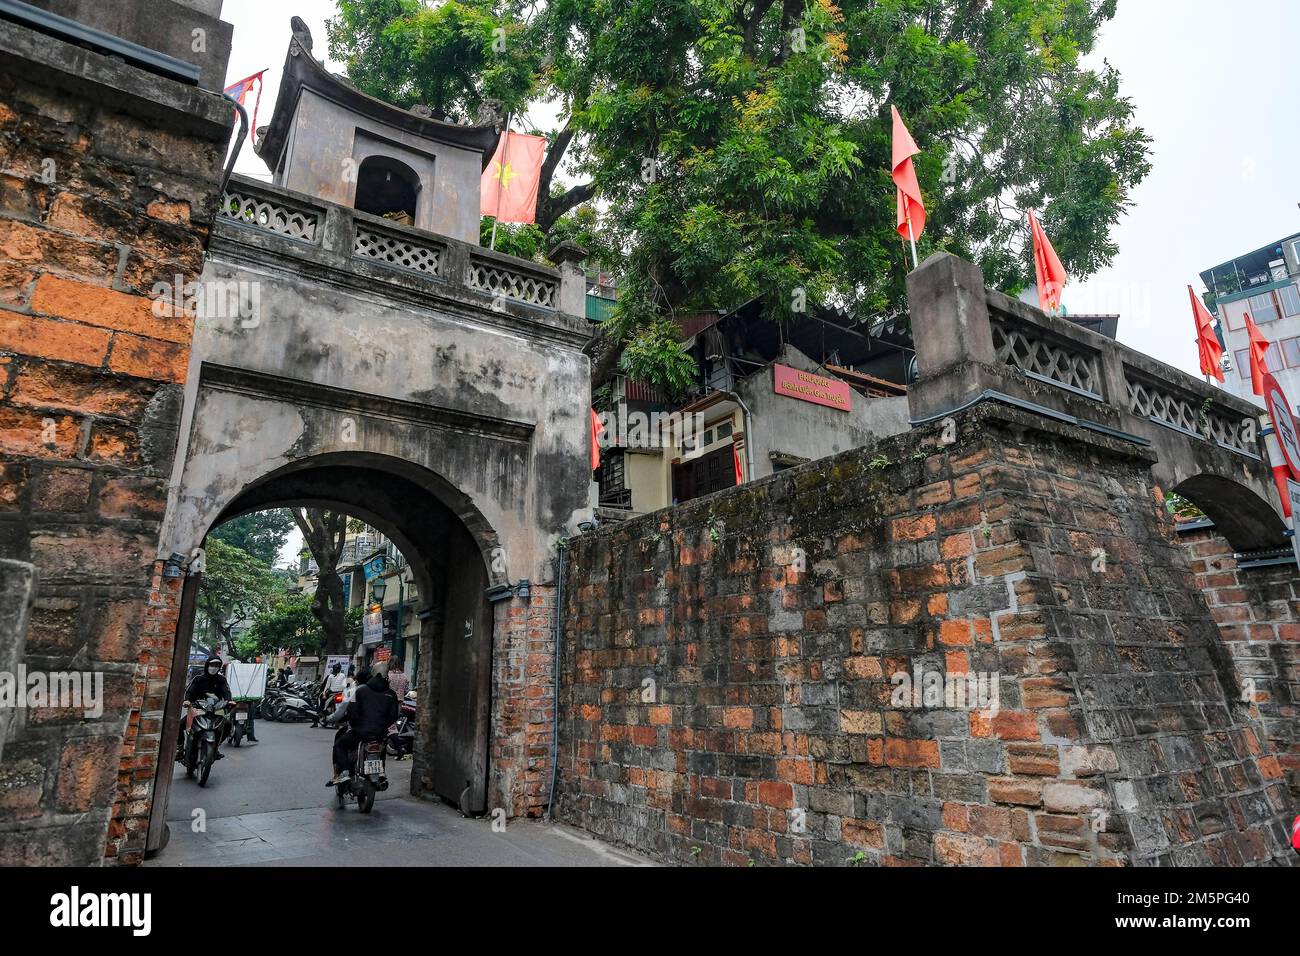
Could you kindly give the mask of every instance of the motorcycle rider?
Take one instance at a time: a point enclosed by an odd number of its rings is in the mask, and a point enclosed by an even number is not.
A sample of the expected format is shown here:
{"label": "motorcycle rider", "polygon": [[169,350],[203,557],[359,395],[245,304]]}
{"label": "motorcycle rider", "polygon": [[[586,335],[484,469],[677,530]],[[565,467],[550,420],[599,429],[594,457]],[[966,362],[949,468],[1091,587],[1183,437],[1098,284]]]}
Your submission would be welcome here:
{"label": "motorcycle rider", "polygon": [[398,718],[399,708],[397,700],[384,676],[362,668],[357,674],[357,686],[354,698],[347,706],[348,729],[336,735],[333,751],[334,778],[325,785],[332,786],[350,779],[350,770],[357,745],[364,740],[381,740],[386,736],[389,726]]}
{"label": "motorcycle rider", "polygon": [[[323,714],[328,713],[333,709],[333,697],[346,689],[347,679],[342,673],[341,663],[335,662],[332,666],[330,674],[326,676],[323,682],[318,710]],[[318,721],[313,721],[312,727],[318,726]]]}
{"label": "motorcycle rider", "polygon": [[[183,715],[188,716],[191,702],[202,699],[211,693],[229,704],[233,696],[229,685],[222,673],[223,662],[219,656],[213,655],[206,660],[203,670],[191,682],[185,693],[185,698],[182,704]],[[183,751],[187,720],[182,719],[178,735],[178,751]],[[225,755],[218,753],[216,759],[220,759]]]}

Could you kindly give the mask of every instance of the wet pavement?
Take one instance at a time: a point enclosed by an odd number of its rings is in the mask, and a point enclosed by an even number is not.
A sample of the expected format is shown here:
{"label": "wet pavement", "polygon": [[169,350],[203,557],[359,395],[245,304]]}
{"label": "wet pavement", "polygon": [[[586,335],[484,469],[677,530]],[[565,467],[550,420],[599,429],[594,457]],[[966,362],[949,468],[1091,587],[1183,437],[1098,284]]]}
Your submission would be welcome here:
{"label": "wet pavement", "polygon": [[227,756],[213,767],[208,787],[200,788],[177,767],[167,813],[169,844],[144,866],[278,865],[307,866],[650,866],[648,859],[602,843],[574,828],[532,821],[515,821],[495,830],[490,818],[467,819],[446,804],[409,797],[410,760],[388,762],[390,789],[380,794],[370,815],[360,814],[354,801],[339,809],[332,789],[326,788],[333,731],[297,724],[257,723],[258,743],[223,749]]}

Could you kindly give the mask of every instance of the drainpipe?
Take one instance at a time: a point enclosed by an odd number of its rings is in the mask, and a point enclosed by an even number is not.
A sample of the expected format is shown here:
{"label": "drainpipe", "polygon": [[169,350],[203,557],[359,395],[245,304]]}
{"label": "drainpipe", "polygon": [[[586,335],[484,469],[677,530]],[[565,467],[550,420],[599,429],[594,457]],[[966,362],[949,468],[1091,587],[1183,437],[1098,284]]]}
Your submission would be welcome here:
{"label": "drainpipe", "polygon": [[563,632],[565,555],[567,547],[562,540],[557,548],[556,562],[557,570],[556,599],[553,626],[554,651],[553,660],[553,717],[552,738],[550,746],[551,777],[550,781],[547,808],[544,818],[549,822],[552,818],[552,814],[558,771],[558,733],[560,702],[560,657]]}
{"label": "drainpipe", "polygon": [[222,96],[236,109],[240,118],[240,136],[236,143],[232,154],[226,165],[221,182],[220,192],[224,194],[235,165],[240,154],[244,140],[248,133],[249,125],[249,119],[245,107],[234,98],[223,92]]}
{"label": "drainpipe", "polygon": [[753,445],[751,427],[751,413],[749,408],[742,398],[733,390],[722,393],[738,404],[742,410],[743,426],[746,439],[746,481],[752,481],[756,478],[753,467]]}

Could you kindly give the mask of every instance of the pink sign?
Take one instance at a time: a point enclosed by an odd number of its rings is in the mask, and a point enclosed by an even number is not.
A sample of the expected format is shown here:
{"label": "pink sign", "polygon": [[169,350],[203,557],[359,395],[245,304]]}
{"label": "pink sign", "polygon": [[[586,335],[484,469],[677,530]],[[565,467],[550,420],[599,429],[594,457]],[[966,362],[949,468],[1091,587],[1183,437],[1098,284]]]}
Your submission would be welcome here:
{"label": "pink sign", "polygon": [[813,374],[780,364],[773,364],[774,390],[777,394],[846,411],[851,409],[851,391],[849,385],[841,380]]}

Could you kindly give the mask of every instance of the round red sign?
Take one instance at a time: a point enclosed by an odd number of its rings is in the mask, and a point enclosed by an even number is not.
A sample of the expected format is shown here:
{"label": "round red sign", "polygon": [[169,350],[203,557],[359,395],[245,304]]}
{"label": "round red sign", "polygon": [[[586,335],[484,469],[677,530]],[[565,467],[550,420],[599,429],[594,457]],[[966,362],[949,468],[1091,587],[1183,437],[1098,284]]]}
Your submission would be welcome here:
{"label": "round red sign", "polygon": [[1300,431],[1288,400],[1280,385],[1271,373],[1265,373],[1263,380],[1265,401],[1275,432],[1289,471],[1294,480],[1300,481]]}

